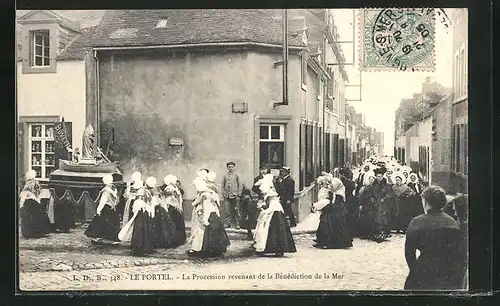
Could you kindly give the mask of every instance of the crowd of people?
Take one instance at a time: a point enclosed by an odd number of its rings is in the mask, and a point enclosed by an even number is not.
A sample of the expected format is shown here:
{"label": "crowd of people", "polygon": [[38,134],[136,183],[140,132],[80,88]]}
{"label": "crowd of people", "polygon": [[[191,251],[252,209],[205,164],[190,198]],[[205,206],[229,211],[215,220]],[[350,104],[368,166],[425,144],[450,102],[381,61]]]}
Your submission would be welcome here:
{"label": "crowd of people", "polygon": [[[278,257],[297,251],[291,230],[297,223],[292,208],[295,192],[295,183],[290,176],[291,168],[283,167],[278,175],[269,173],[269,169],[262,167],[251,189],[245,186],[236,172],[234,162],[227,162],[228,173],[222,178],[222,189],[218,189],[215,172],[204,168],[198,170],[192,183],[198,193],[192,202],[191,237],[187,239],[183,213],[183,188],[175,175],[167,175],[159,186],[154,177],[149,177],[143,182],[141,172],[133,173],[124,194],[126,200],[122,212],[118,209],[119,197],[111,173],[101,178],[104,184],[95,216],[86,229],[85,234],[95,243],[116,244],[122,242],[129,243],[131,251],[138,256],[146,256],[158,248],[175,248],[189,241],[191,245],[187,255],[197,257],[220,257],[226,252],[230,242],[226,231],[227,227],[243,228],[247,230],[248,238],[253,240],[254,253],[261,256],[272,255]],[[410,271],[404,289],[448,289],[463,288],[466,272],[468,201],[467,196],[449,197],[439,186],[423,186],[419,181],[420,174],[412,172],[411,168],[399,164],[394,158],[373,156],[364,165],[353,170],[346,167],[336,168],[330,173],[322,172],[317,181],[319,188],[317,201],[311,205],[311,214],[318,222],[314,247],[321,249],[344,249],[353,247],[353,238],[369,239],[379,243],[385,241],[393,234],[406,234],[405,255]],[[26,175],[26,183],[20,195],[21,219],[21,233],[25,238],[40,238],[50,231],[50,222],[39,198],[41,189],[31,169]],[[221,202],[225,203],[226,219],[221,218]],[[420,251],[420,256],[416,257],[416,250]]]}

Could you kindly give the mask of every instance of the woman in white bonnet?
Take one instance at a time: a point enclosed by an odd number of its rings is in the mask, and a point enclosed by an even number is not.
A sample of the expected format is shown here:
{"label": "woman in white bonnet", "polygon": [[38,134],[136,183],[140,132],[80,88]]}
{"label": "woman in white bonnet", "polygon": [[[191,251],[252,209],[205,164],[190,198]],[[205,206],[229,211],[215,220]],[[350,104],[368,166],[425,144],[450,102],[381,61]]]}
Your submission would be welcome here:
{"label": "woman in white bonnet", "polygon": [[35,170],[30,170],[25,174],[26,182],[20,194],[19,207],[20,205],[21,227],[21,233],[24,238],[41,238],[51,231],[51,225],[47,214],[45,208],[41,202],[40,196],[41,192],[41,185],[35,180],[36,174]]}
{"label": "woman in white bonnet", "polygon": [[124,194],[124,199],[125,197],[126,201],[124,208],[122,220],[122,226],[123,226],[129,221],[133,214],[132,213],[133,202],[135,198],[138,189],[135,187],[141,186],[141,184],[134,184],[138,181],[142,183],[142,176],[141,172],[135,171],[131,176],[130,182],[127,183],[127,188]]}
{"label": "woman in white bonnet", "polygon": [[118,201],[118,196],[117,189],[113,184],[113,178],[112,174],[107,174],[102,179],[104,186],[101,192],[99,203],[95,216],[87,228],[84,234],[88,237],[92,239],[92,241],[98,243],[110,241],[112,243],[116,243],[119,241],[118,236],[120,229],[120,218],[116,209]]}
{"label": "woman in white bonnet", "polygon": [[176,176],[172,175],[168,175],[163,179],[164,183],[162,191],[163,192],[164,200],[163,202],[167,209],[171,219],[172,223],[172,242],[171,247],[176,247],[182,245],[186,242],[186,236],[185,223],[183,213],[183,201],[182,192],[178,186],[178,180]]}
{"label": "woman in white bonnet", "polygon": [[286,253],[296,253],[296,248],[290,228],[286,218],[277,192],[274,186],[274,178],[273,174],[267,174],[254,184],[259,187],[264,197],[264,201],[259,203],[260,212],[254,235],[254,243],[253,247],[257,255],[262,256],[273,253],[275,257],[282,257]]}
{"label": "woman in white bonnet", "polygon": [[140,179],[133,184],[132,188],[136,190],[134,198],[133,197],[132,217],[121,230],[118,236],[122,242],[126,242],[130,241],[130,245],[133,255],[138,256],[144,256],[153,252],[153,244],[152,240],[153,234],[153,221],[155,212],[154,208],[151,204],[152,195],[144,186],[144,184]]}
{"label": "woman in white bonnet", "polygon": [[189,256],[206,257],[217,257],[221,256],[226,252],[230,242],[221,219],[219,209],[220,205],[220,201],[215,182],[216,176],[214,172],[209,171],[205,174],[199,175],[193,182],[198,193],[195,206],[195,216],[192,222],[193,231],[191,248],[188,254]]}
{"label": "woman in white bonnet", "polygon": [[153,235],[152,237],[153,247],[158,248],[167,248],[172,245],[173,235],[173,223],[168,212],[168,208],[165,204],[163,194],[159,190],[156,185],[157,181],[155,177],[150,177],[146,179],[146,189],[151,195],[150,204],[155,212],[153,222]]}

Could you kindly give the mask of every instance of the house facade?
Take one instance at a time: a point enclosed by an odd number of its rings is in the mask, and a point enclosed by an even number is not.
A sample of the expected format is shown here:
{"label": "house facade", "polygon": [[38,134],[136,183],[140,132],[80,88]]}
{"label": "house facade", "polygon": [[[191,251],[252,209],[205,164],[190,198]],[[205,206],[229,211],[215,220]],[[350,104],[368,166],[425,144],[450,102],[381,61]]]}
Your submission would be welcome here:
{"label": "house facade", "polygon": [[452,126],[451,137],[451,146],[452,150],[451,163],[451,187],[453,192],[457,192],[468,193],[468,13],[467,9],[456,9],[452,17],[453,37],[453,69],[452,73],[453,77],[452,90],[452,113],[451,122]]}
{"label": "house facade", "polygon": [[[191,183],[198,168],[206,167],[216,172],[220,181],[227,170],[225,164],[232,160],[246,187],[250,187],[261,166],[265,165],[275,170],[288,165],[296,182],[296,200],[293,208],[300,219],[309,213],[311,203],[316,195],[314,180],[322,171],[347,162],[349,134],[346,125],[344,88],[347,77],[342,65],[343,57],[339,45],[335,43],[335,26],[329,10],[289,10],[288,104],[282,106],[282,22],[279,10],[134,10],[106,11],[96,26],[84,28],[73,22],[68,42],[55,52],[51,48],[59,44],[68,20],[52,12],[44,11],[30,12],[19,20],[24,34],[33,35],[31,24],[39,24],[44,31],[45,22],[52,17],[49,39],[50,53],[53,58],[44,72],[22,70],[31,55],[23,51],[18,67],[18,109],[23,151],[19,154],[22,165],[20,172],[38,165],[28,163],[32,155],[27,144],[39,140],[25,135],[40,123],[42,134],[62,118],[71,125],[72,147],[80,147],[83,130],[87,124],[92,124],[98,135],[98,145],[114,160],[119,161],[126,179],[137,170],[160,181],[169,173],[177,175],[186,189],[186,216],[190,215],[190,202],[196,195]],[[50,169],[40,174],[42,180],[49,177]],[[43,145],[53,140],[40,138]]]}

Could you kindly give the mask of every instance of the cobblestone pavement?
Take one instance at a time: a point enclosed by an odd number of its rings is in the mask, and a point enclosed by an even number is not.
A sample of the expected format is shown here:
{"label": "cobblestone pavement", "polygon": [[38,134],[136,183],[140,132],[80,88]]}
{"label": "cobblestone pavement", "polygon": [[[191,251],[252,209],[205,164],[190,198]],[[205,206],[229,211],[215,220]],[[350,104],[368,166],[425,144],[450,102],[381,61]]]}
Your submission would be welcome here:
{"label": "cobblestone pavement", "polygon": [[[297,246],[297,253],[286,254],[284,258],[264,258],[258,257],[204,261],[169,260],[158,264],[152,263],[146,266],[135,266],[74,271],[20,272],[20,290],[193,290],[401,290],[408,272],[404,257],[404,235],[394,235],[389,241],[378,244],[370,241],[355,239],[353,248],[346,250],[319,250],[312,247],[313,235],[304,234],[294,236]],[[90,256],[83,254],[81,259],[89,261]],[[58,255],[74,258],[78,255]],[[276,273],[282,273],[281,277],[276,278]],[[243,241],[239,243],[247,243],[249,248],[249,241]],[[34,256],[27,252],[24,256]],[[124,261],[123,256],[118,257]],[[285,279],[287,275],[292,278]],[[316,278],[317,274],[322,279]]]}

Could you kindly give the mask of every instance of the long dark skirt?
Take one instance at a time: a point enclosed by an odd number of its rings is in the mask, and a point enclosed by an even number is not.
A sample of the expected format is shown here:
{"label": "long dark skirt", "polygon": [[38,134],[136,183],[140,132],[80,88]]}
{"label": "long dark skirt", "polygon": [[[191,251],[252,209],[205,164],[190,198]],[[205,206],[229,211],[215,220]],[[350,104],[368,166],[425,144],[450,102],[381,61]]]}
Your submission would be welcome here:
{"label": "long dark skirt", "polygon": [[409,197],[408,202],[410,214],[409,219],[410,217],[410,220],[415,217],[425,213],[422,204],[422,199],[420,195],[416,195]]}
{"label": "long dark skirt", "polygon": [[135,255],[143,256],[153,251],[153,240],[152,242],[153,234],[153,220],[147,212],[139,211],[137,216],[134,222],[132,235],[131,240],[131,249]]}
{"label": "long dark skirt", "polygon": [[227,251],[227,246],[229,246],[230,242],[221,219],[215,212],[211,212],[209,219],[209,225],[205,228],[201,253],[202,256],[209,257],[215,257],[220,256]]}
{"label": "long dark skirt", "polygon": [[75,212],[74,206],[70,203],[64,200],[57,202],[54,206],[54,223],[56,229],[62,232],[69,232],[69,230],[76,227],[74,218]]}
{"label": "long dark skirt", "polygon": [[51,231],[51,227],[49,219],[45,209],[43,205],[31,199],[26,199],[24,204],[20,211],[21,219],[21,233],[24,238],[38,238],[42,237]]}
{"label": "long dark skirt", "polygon": [[416,210],[412,207],[410,198],[396,198],[396,205],[398,205],[398,214],[395,218],[393,229],[397,230],[406,231],[407,228],[410,222],[414,216],[414,210]]}
{"label": "long dark skirt", "polygon": [[347,224],[351,238],[355,237],[359,237],[359,212],[359,206],[357,198],[348,195],[346,204],[347,214],[346,218]]}
{"label": "long dark skirt", "polygon": [[358,228],[359,232],[359,237],[364,238],[369,238],[373,235],[375,231],[374,214],[372,209],[364,208],[361,212],[359,216],[359,226]]}
{"label": "long dark skirt", "polygon": [[266,246],[263,253],[274,253],[278,254],[285,253],[296,253],[296,248],[291,231],[284,213],[279,211],[275,211],[272,216],[270,222],[266,244]]}
{"label": "long dark skirt", "polygon": [[171,247],[176,247],[182,245],[186,242],[186,233],[184,217],[182,213],[172,206],[169,206],[168,211],[169,214],[172,221],[172,240]]}
{"label": "long dark skirt", "polygon": [[153,235],[152,239],[153,245],[156,248],[164,247],[168,247],[172,245],[173,241],[173,222],[167,210],[165,210],[162,206],[158,205],[155,208],[155,216],[153,220]]}
{"label": "long dark skirt", "polygon": [[84,234],[90,238],[101,238],[106,239],[112,241],[119,241],[118,236],[120,229],[120,220],[119,213],[115,210],[106,205],[102,210],[100,215],[96,215],[90,223],[86,230]]}
{"label": "long dark skirt", "polygon": [[346,220],[346,215],[341,211],[346,209],[340,204],[330,204],[324,208],[320,216],[320,221],[317,232],[316,242],[318,247],[334,249],[345,249],[353,246]]}

